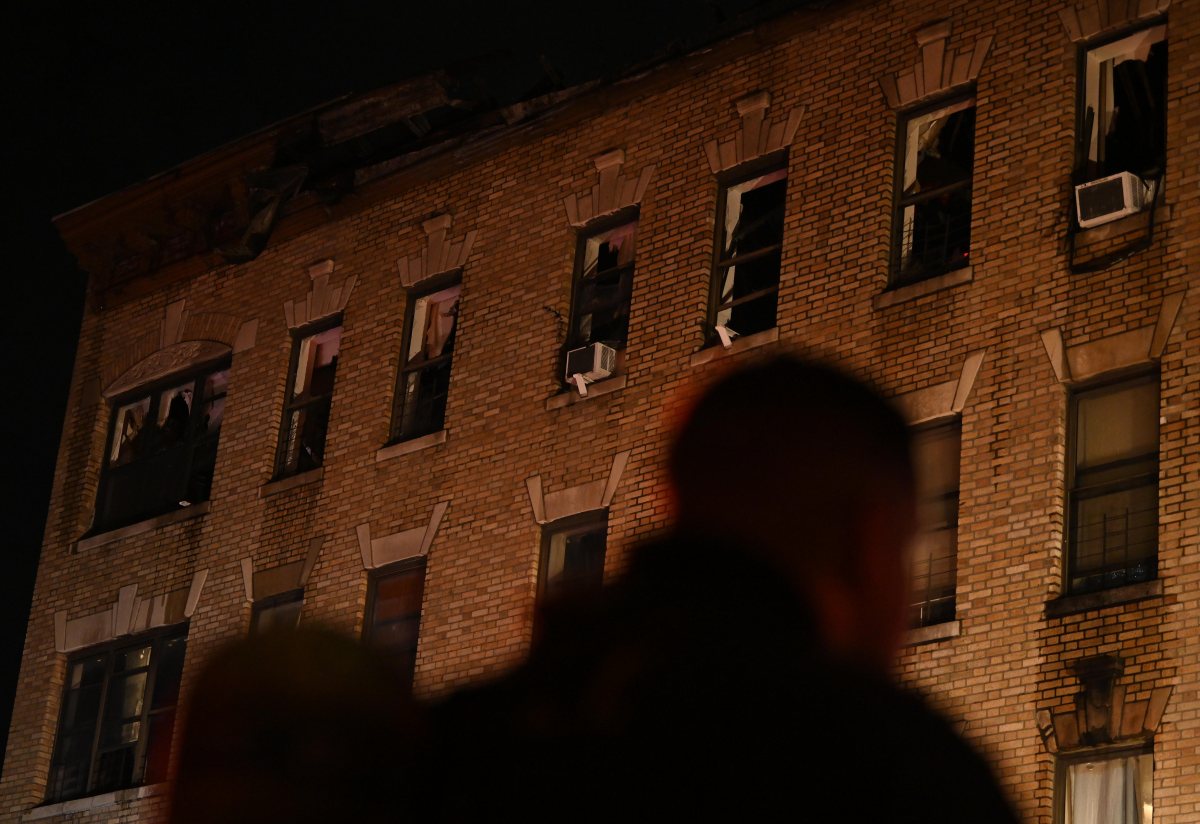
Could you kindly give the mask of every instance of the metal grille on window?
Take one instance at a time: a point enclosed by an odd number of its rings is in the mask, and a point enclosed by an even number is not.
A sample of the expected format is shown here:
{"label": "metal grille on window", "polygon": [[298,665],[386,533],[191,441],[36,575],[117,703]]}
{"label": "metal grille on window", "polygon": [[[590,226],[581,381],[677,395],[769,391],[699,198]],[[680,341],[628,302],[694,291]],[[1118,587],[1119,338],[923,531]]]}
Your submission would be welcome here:
{"label": "metal grille on window", "polygon": [[913,579],[910,623],[914,626],[924,626],[954,620],[956,605],[956,554],[959,494],[959,473],[961,430],[960,422],[956,421],[917,431],[914,436],[914,457],[918,486],[919,531],[913,551]]}
{"label": "metal grille on window", "polygon": [[1072,593],[1082,593],[1151,580],[1157,576],[1158,377],[1146,376],[1133,380],[1077,393],[1073,400],[1073,477],[1070,498],[1070,531],[1067,590]]}

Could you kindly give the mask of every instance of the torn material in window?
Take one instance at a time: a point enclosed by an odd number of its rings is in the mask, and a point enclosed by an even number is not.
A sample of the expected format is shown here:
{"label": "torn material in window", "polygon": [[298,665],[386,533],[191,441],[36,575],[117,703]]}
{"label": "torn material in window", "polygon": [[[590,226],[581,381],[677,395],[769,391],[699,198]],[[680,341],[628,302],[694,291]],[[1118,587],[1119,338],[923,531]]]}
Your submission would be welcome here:
{"label": "torn material in window", "polygon": [[1116,41],[1089,49],[1085,55],[1083,105],[1080,140],[1086,154],[1078,183],[1093,180],[1124,171],[1133,173],[1148,181],[1161,176],[1165,163],[1165,93],[1167,50],[1165,25],[1156,25]]}
{"label": "torn material in window", "polygon": [[461,283],[450,285],[419,296],[410,296],[412,307],[401,360],[393,419],[393,440],[414,438],[443,429],[452,360],[455,345]]}
{"label": "torn material in window", "polygon": [[786,168],[781,168],[723,188],[723,216],[716,274],[717,279],[713,325],[727,328],[740,335],[749,335],[775,327],[786,194]]}
{"label": "torn material in window", "polygon": [[975,118],[974,99],[963,99],[929,112],[910,117],[904,123],[904,154],[901,182],[899,228],[899,259],[894,282],[910,282],[967,265],[969,257]]}
{"label": "torn material in window", "polygon": [[321,466],[337,365],[342,327],[336,326],[301,338],[297,343],[296,357],[290,395],[285,413],[284,445],[279,472],[280,476],[308,470]]}
{"label": "torn material in window", "polygon": [[582,259],[574,289],[571,328],[568,350],[599,341],[618,349],[623,348],[627,340],[636,244],[637,221],[632,221],[611,229],[586,237],[581,248]]}

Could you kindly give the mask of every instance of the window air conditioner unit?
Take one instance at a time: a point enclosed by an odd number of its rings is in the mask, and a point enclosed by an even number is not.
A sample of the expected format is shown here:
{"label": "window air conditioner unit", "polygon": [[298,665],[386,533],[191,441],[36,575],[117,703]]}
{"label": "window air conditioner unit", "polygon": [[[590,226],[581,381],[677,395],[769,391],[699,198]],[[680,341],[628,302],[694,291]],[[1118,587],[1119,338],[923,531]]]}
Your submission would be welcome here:
{"label": "window air conditioner unit", "polygon": [[[567,353],[566,360],[565,378],[567,382],[580,383],[589,383],[609,377],[615,371],[617,354],[616,350],[602,343],[594,343],[588,346],[571,350]],[[581,388],[581,394],[586,393]]]}
{"label": "window air conditioner unit", "polygon": [[1128,172],[1121,172],[1100,179],[1076,186],[1075,192],[1079,226],[1085,228],[1101,225],[1141,211],[1149,193],[1149,186],[1137,176]]}

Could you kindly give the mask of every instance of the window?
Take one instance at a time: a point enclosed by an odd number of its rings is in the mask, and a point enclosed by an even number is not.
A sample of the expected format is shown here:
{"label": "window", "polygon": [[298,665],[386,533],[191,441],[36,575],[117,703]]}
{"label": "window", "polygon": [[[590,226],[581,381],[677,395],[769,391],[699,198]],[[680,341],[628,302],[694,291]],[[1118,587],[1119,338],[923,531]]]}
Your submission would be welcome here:
{"label": "window", "polygon": [[904,285],[966,266],[969,258],[975,119],[975,101],[969,97],[946,102],[903,116],[900,125],[900,151],[893,248],[892,285]]}
{"label": "window", "polygon": [[1058,773],[1060,821],[1064,824],[1151,824],[1153,808],[1152,797],[1152,781],[1153,757],[1151,752],[1131,753],[1127,751],[1114,754],[1089,754],[1060,760]]}
{"label": "window", "polygon": [[165,781],[186,643],[186,632],[175,632],[124,644],[86,651],[69,659],[63,701],[47,791],[47,801],[58,801],[137,785]]}
{"label": "window", "polygon": [[294,344],[282,425],[277,472],[277,477],[283,477],[319,467],[322,463],[339,350],[342,327],[339,325],[299,334]]}
{"label": "window", "polygon": [[951,422],[919,430],[914,435],[914,458],[918,487],[918,517],[920,530],[914,547],[911,622],[912,626],[924,626],[953,620],[955,615],[956,569],[956,546],[959,496],[959,474],[961,429],[958,419]]}
{"label": "window", "polygon": [[1068,593],[1082,593],[1154,579],[1157,571],[1158,376],[1146,375],[1076,392],[1071,398],[1071,463],[1067,587]]}
{"label": "window", "polygon": [[393,415],[393,441],[406,440],[443,430],[456,330],[461,286],[456,275],[454,282],[409,294],[406,327]]}
{"label": "window", "polygon": [[634,267],[637,221],[636,213],[616,217],[617,225],[612,225],[612,221],[602,228],[580,236],[577,250],[569,331],[566,347],[567,351],[599,342],[619,350],[624,349],[627,339]]}
{"label": "window", "polygon": [[211,366],[190,375],[175,377],[123,397],[115,405],[100,482],[95,521],[96,529],[114,528],[207,500],[210,493],[229,374],[227,364]]}
{"label": "window", "polygon": [[390,662],[407,689],[411,689],[414,674],[423,597],[426,565],[423,558],[418,561],[401,563],[390,568],[374,572],[369,579],[364,639]]}
{"label": "window", "polygon": [[776,159],[772,165],[748,174],[744,172],[721,186],[718,199],[717,240],[707,328],[707,344],[718,343],[717,327],[722,327],[737,335],[745,336],[775,328],[781,261],[787,175],[783,159]]}
{"label": "window", "polygon": [[256,635],[278,631],[295,630],[298,626],[303,600],[303,590],[297,589],[255,601],[252,607],[251,626],[250,635]]}
{"label": "window", "polygon": [[565,518],[547,525],[544,529],[539,577],[539,592],[541,597],[553,599],[579,593],[596,591],[602,586],[607,532],[607,512],[602,510],[583,515]]}
{"label": "window", "polygon": [[1165,164],[1166,26],[1159,24],[1085,50],[1082,57],[1077,184],[1125,171],[1130,172],[1147,181],[1161,177]]}

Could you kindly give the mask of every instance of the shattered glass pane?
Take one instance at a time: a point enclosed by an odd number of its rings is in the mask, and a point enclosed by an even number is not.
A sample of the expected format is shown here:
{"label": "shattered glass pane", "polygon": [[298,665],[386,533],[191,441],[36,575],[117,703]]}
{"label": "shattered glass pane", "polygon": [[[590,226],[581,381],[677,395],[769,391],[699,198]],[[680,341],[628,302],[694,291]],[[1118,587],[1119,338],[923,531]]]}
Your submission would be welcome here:
{"label": "shattered glass pane", "polygon": [[417,298],[414,305],[412,324],[406,354],[406,364],[413,364],[450,354],[453,350],[461,285],[457,285]]}
{"label": "shattered glass pane", "polygon": [[724,220],[717,275],[718,289],[715,323],[743,336],[767,330],[776,326],[777,292],[779,282],[786,187],[786,169],[777,170],[724,188]]}
{"label": "shattered glass pane", "polygon": [[966,265],[969,258],[972,178],[974,149],[975,109],[973,100],[965,100],[906,120],[900,235],[900,265],[902,274],[928,276]]}
{"label": "shattered glass pane", "polygon": [[1167,46],[1165,26],[1159,25],[1139,31],[1119,40],[1090,49],[1085,62],[1084,95],[1081,142],[1086,145],[1087,162],[1083,177],[1090,181],[1126,170],[1146,179],[1159,177],[1165,161],[1164,113],[1165,109]]}
{"label": "shattered glass pane", "polygon": [[116,414],[114,431],[109,459],[110,466],[119,466],[130,462],[142,452],[146,451],[144,445],[146,438],[143,431],[150,408],[150,397],[144,397],[119,407]]}
{"label": "shattered glass pane", "polygon": [[780,169],[726,188],[722,258],[728,258],[780,243],[782,238],[786,185],[786,169]]}
{"label": "shattered glass pane", "polygon": [[193,398],[194,382],[190,382],[163,391],[159,394],[157,416],[157,422],[160,434],[160,449],[170,447],[187,439]]}
{"label": "shattered glass pane", "polygon": [[583,245],[583,259],[580,275],[575,287],[572,338],[571,346],[581,346],[596,342],[603,342],[619,348],[626,343],[631,298],[637,222],[633,221],[587,238]]}
{"label": "shattered glass pane", "polygon": [[300,342],[292,394],[293,400],[298,400],[304,397],[315,397],[327,394],[332,391],[342,329],[340,326],[303,338]]}
{"label": "shattered glass pane", "polygon": [[544,591],[547,597],[554,597],[566,593],[595,590],[601,587],[603,580],[607,528],[605,523],[583,528],[558,532],[551,536],[543,570]]}

